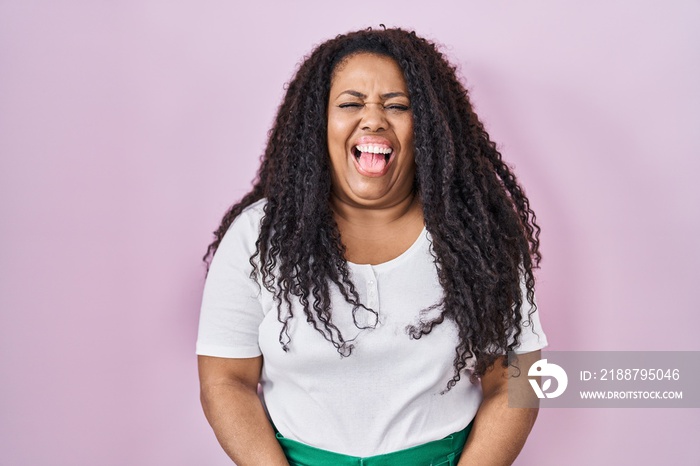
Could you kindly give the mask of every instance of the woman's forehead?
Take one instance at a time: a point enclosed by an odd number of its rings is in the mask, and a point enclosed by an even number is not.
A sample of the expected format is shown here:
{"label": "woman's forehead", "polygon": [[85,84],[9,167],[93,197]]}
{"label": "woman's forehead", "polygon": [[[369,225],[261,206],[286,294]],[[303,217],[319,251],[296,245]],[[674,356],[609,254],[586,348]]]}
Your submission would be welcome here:
{"label": "woman's forehead", "polygon": [[398,68],[398,62],[392,57],[388,55],[372,51],[364,51],[360,50],[351,53],[345,56],[341,59],[335,64],[331,73],[331,79],[338,73],[342,71],[346,67],[349,62],[358,57],[368,59],[366,58],[370,58],[388,60],[396,64]]}
{"label": "woman's forehead", "polygon": [[382,87],[393,88],[394,91],[398,90],[407,91],[406,82],[403,73],[398,64],[393,58],[387,56],[374,53],[361,52],[353,54],[346,57],[337,65],[331,77],[331,90],[338,91],[337,87],[356,86],[370,86],[374,85]]}

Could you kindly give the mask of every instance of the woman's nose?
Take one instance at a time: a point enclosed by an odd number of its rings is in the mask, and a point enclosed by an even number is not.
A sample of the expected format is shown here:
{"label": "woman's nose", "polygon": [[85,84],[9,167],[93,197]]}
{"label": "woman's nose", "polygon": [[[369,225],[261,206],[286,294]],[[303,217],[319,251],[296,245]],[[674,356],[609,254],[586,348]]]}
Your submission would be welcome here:
{"label": "woman's nose", "polygon": [[369,131],[375,132],[387,129],[388,125],[383,104],[379,103],[365,103],[362,116],[361,125],[361,129]]}

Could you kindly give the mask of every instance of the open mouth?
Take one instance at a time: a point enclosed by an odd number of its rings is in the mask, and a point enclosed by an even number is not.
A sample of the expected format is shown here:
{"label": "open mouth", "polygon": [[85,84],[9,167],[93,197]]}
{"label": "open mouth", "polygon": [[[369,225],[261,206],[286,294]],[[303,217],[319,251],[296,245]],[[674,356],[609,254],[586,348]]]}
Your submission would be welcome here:
{"label": "open mouth", "polygon": [[392,159],[393,149],[385,145],[373,144],[357,144],[352,149],[358,171],[362,174],[368,176],[381,176],[385,174]]}

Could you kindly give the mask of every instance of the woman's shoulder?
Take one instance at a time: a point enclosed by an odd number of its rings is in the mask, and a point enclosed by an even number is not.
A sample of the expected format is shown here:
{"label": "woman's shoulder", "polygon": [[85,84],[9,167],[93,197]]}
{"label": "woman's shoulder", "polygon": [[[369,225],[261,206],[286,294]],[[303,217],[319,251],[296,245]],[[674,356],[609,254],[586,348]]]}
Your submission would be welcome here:
{"label": "woman's shoulder", "polygon": [[224,239],[235,237],[240,239],[245,238],[257,239],[260,229],[260,225],[264,214],[264,210],[267,200],[263,198],[244,208],[238,216],[233,220],[229,226]]}
{"label": "woman's shoulder", "polygon": [[261,221],[264,215],[264,207],[267,200],[263,198],[244,208],[236,218],[231,222],[218,247],[212,262],[212,267],[214,262],[223,257],[232,262],[250,257],[255,250],[255,244],[259,236]]}
{"label": "woman's shoulder", "polygon": [[267,198],[262,198],[257,201],[243,209],[240,216],[245,216],[249,218],[257,220],[259,222],[264,215],[264,209],[267,202]]}

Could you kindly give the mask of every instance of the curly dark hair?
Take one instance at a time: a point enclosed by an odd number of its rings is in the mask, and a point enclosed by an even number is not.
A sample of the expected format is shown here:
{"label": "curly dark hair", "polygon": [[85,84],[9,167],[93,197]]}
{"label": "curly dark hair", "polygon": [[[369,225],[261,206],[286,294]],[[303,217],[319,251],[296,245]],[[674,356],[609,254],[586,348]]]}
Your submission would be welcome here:
{"label": "curly dark hair", "polygon": [[342,356],[350,356],[353,346],[334,324],[329,288],[334,285],[355,310],[364,307],[350,278],[344,246],[330,206],[331,178],[326,129],[329,91],[335,67],[351,55],[364,52],[393,58],[403,72],[409,92],[414,121],[415,189],[422,202],[425,226],[432,238],[431,247],[444,296],[438,317],[407,328],[408,336],[418,339],[449,318],[458,326],[459,342],[455,349],[454,374],[446,389],[455,386],[470,359],[474,358],[473,378],[483,375],[499,357],[516,348],[521,332],[523,302],[520,284],[522,278],[527,288],[526,298],[534,312],[534,268],[540,267],[539,227],[526,195],[472,108],[467,91],[458,78],[455,67],[450,64],[434,43],[402,29],[367,30],[340,35],[316,47],[299,67],[280,106],[252,190],[226,212],[203,259],[209,263],[231,223],[246,207],[263,198],[267,198],[255,253],[251,259],[254,277],[261,273],[263,285],[275,295],[279,320],[283,325],[278,339],[286,352],[290,343],[288,328],[294,298],[302,304],[306,320],[332,344]]}

